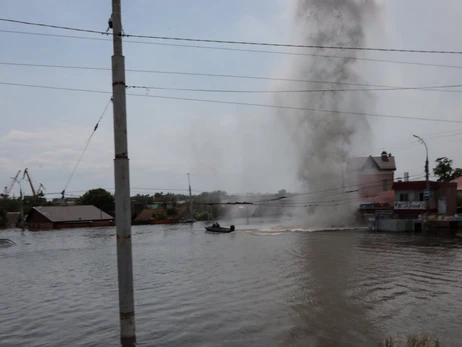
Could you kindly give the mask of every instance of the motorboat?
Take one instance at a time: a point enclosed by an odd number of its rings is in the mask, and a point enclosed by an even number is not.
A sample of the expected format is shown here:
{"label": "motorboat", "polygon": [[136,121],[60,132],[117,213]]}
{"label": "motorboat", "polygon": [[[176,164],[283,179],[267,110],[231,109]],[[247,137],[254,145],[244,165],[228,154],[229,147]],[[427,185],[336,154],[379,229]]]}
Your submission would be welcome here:
{"label": "motorboat", "polygon": [[232,224],[229,228],[213,226],[207,226],[205,227],[206,231],[218,233],[229,233],[235,231],[235,226],[233,225]]}

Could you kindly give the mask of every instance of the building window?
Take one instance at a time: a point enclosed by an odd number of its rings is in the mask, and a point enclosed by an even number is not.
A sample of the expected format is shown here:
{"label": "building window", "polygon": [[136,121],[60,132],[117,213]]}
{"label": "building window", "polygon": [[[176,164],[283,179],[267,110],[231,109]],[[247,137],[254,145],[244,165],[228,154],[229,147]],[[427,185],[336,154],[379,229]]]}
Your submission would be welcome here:
{"label": "building window", "polygon": [[382,190],[384,191],[388,191],[388,181],[387,179],[383,179],[382,182]]}
{"label": "building window", "polygon": [[408,194],[409,193],[401,193],[399,197],[400,197],[400,200],[398,201],[409,201]]}
{"label": "building window", "polygon": [[424,193],[422,192],[420,193],[419,194],[419,201],[424,201]]}

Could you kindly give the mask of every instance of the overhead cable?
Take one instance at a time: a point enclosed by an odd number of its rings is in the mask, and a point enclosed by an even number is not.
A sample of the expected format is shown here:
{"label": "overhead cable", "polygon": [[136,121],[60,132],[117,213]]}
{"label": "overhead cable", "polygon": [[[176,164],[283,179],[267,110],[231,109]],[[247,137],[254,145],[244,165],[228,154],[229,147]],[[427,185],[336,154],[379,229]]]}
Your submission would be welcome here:
{"label": "overhead cable", "polygon": [[77,169],[77,168],[81,161],[88,147],[91,140],[95,133],[98,128],[99,124],[107,110],[109,106],[112,101],[112,96],[104,108],[104,109],[92,131],[84,146],[84,148],[79,157],[75,165],[71,174],[66,183],[62,192],[61,193],[64,199],[64,196],[65,192],[71,181]]}
{"label": "overhead cable", "polygon": [[[169,96],[165,96],[145,94],[126,94],[127,96],[144,97],[162,99],[187,101],[208,103],[236,105],[258,107],[267,108],[284,109],[296,111],[307,111],[332,114],[340,114],[356,116],[374,117],[396,119],[405,119],[419,121],[425,121],[447,123],[462,124],[462,120],[440,119],[419,117],[403,116],[358,112],[331,110],[327,110],[289,106],[239,102],[220,100],[201,99]],[[5,82],[0,82],[0,85],[37,88],[68,91],[84,92],[106,94],[111,94],[111,92],[97,90],[73,88],[59,87],[42,85],[24,84]],[[305,113],[304,116],[308,116]]]}
{"label": "overhead cable", "polygon": [[32,26],[43,27],[63,30],[105,35],[116,35],[129,38],[130,37],[148,39],[177,41],[200,42],[204,43],[225,44],[250,45],[257,46],[287,47],[294,48],[326,49],[339,50],[375,51],[384,52],[415,53],[428,54],[453,54],[458,55],[462,54],[462,51],[446,50],[434,50],[412,49],[383,48],[371,47],[334,46],[297,44],[281,43],[258,42],[225,40],[207,39],[185,37],[148,35],[117,33],[111,33],[103,31],[65,26],[27,21],[7,18],[0,18],[0,21]]}
{"label": "overhead cable", "polygon": [[[441,64],[407,61],[380,59],[360,57],[343,56],[320,54],[289,52],[270,50],[262,50],[224,47],[178,44],[147,41],[124,40],[124,43],[135,44],[139,44],[171,47],[188,48],[211,50],[244,52],[266,54],[319,57],[320,58],[337,59],[359,61],[365,61],[398,64],[434,67],[457,69],[462,69],[462,66],[458,65]],[[43,33],[21,31],[9,30],[4,30],[0,29],[0,32],[14,34],[28,35],[50,37],[75,39],[95,41],[105,41],[112,44],[112,39],[108,39],[92,37]]]}

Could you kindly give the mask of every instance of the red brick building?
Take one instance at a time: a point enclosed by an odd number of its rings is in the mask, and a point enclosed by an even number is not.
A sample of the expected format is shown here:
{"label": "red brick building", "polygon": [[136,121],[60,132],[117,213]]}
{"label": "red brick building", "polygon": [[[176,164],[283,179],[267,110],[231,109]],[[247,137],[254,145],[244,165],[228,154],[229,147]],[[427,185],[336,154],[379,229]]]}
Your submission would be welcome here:
{"label": "red brick building", "polygon": [[457,194],[459,198],[462,198],[462,177],[459,177],[455,179],[450,182],[455,183],[457,184]]}
{"label": "red brick building", "polygon": [[396,215],[404,215],[408,217],[413,216],[415,217],[426,212],[426,207],[429,203],[429,214],[454,215],[457,211],[457,184],[450,182],[437,182],[431,181],[429,182],[430,190],[430,198],[427,202],[424,197],[424,192],[426,189],[426,181],[406,181],[404,182],[396,182],[392,185],[395,192],[394,213]]}
{"label": "red brick building", "polygon": [[45,230],[71,228],[77,228],[98,227],[115,225],[113,217],[92,205],[76,205],[74,206],[48,206],[34,207],[28,215],[26,221],[29,230]]}

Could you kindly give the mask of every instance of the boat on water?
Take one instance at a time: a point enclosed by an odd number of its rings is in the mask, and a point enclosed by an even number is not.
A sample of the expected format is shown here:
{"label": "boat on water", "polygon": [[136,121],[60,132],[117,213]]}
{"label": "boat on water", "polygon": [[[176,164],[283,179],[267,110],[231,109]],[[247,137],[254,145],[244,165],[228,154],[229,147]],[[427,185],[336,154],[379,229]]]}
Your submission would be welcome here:
{"label": "boat on water", "polygon": [[0,239],[0,247],[9,247],[15,245],[15,242],[11,240],[7,239]]}
{"label": "boat on water", "polygon": [[235,231],[235,226],[233,225],[232,224],[229,228],[213,226],[207,226],[205,227],[206,231],[218,233],[229,233]]}

